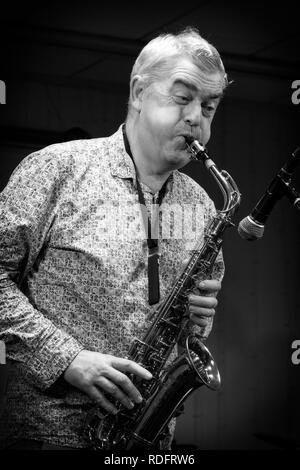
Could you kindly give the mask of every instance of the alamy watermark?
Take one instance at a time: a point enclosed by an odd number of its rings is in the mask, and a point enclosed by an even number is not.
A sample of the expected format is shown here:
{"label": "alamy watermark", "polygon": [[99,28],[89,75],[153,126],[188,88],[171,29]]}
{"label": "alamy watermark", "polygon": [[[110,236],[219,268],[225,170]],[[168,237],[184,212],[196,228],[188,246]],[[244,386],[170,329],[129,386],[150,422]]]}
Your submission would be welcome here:
{"label": "alamy watermark", "polygon": [[292,83],[291,88],[295,90],[292,94],[291,99],[291,100],[294,105],[298,105],[300,102],[300,80],[294,80]]}
{"label": "alamy watermark", "polygon": [[4,81],[2,80],[0,80],[0,104],[6,104],[6,85]]}
{"label": "alamy watermark", "polygon": [[291,360],[294,365],[299,365],[300,363],[300,340],[294,340],[291,345],[291,348],[294,349],[294,350],[291,356]]}
{"label": "alamy watermark", "polygon": [[[145,228],[148,224],[148,219],[150,219],[151,231],[151,238],[158,239],[181,239],[191,243],[191,247],[203,235],[205,223],[202,204],[168,204],[164,203],[160,206],[153,204],[148,207],[138,204],[126,204],[116,205],[108,202],[98,207],[96,212],[91,220],[94,230],[90,231],[82,230],[80,237],[85,239],[86,243],[93,243],[116,240],[121,241],[130,241],[145,240],[146,236]],[[65,210],[68,216],[68,206]]]}
{"label": "alamy watermark", "polygon": [[5,364],[6,362],[6,350],[4,341],[1,341],[0,339],[0,364]]}

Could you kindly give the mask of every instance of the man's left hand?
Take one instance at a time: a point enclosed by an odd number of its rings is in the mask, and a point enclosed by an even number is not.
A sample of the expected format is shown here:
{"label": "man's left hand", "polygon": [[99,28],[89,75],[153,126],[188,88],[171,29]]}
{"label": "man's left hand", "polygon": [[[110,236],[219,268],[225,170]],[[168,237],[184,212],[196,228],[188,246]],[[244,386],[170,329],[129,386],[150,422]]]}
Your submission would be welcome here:
{"label": "man's left hand", "polygon": [[189,294],[189,307],[190,319],[196,324],[202,327],[206,327],[211,319],[215,314],[215,310],[217,306],[218,302],[216,297],[221,288],[221,282],[217,280],[203,280],[199,285],[199,294]]}

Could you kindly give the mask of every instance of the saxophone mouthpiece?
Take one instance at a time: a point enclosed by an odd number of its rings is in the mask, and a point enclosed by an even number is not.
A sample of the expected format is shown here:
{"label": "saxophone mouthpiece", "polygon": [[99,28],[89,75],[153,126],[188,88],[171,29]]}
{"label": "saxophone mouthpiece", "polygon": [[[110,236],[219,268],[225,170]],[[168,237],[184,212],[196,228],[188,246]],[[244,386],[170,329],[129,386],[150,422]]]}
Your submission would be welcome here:
{"label": "saxophone mouthpiece", "polygon": [[186,141],[188,145],[191,145],[192,143],[195,139],[194,140],[193,136],[189,135],[190,136],[185,136]]}
{"label": "saxophone mouthpiece", "polygon": [[190,155],[191,160],[201,160],[205,163],[206,161],[210,160],[209,156],[208,156],[206,148],[196,139],[192,136],[185,136],[186,141],[188,149],[189,153],[190,151],[191,157]]}

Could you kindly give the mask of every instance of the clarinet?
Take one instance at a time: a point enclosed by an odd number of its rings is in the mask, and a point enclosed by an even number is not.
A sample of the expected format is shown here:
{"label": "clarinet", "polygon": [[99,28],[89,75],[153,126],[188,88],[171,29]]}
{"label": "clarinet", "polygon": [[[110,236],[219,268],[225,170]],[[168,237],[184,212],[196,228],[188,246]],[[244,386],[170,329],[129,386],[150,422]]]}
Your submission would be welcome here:
{"label": "clarinet", "polygon": [[171,419],[181,413],[184,402],[191,393],[203,385],[213,390],[219,390],[221,381],[219,370],[208,348],[194,335],[187,336],[183,352],[168,366],[168,358],[182,335],[189,320],[187,315],[188,297],[194,288],[196,279],[208,279],[221,248],[225,229],[234,225],[231,219],[240,205],[241,195],[232,177],[224,170],[219,170],[202,145],[196,140],[186,137],[187,147],[192,160],[201,161],[219,185],[224,199],[223,209],[218,211],[206,227],[204,241],[197,246],[185,267],[175,282],[170,292],[157,311],[154,320],[143,339],[135,339],[130,348],[128,358],[140,364],[152,373],[153,378],[147,381],[130,374],[131,379],[143,397],[143,402],[135,406],[134,410],[129,410],[119,403],[117,405],[118,411],[116,415],[94,411],[88,422],[86,430],[91,447],[96,450],[123,450],[159,448],[160,443],[165,436],[165,431]]}

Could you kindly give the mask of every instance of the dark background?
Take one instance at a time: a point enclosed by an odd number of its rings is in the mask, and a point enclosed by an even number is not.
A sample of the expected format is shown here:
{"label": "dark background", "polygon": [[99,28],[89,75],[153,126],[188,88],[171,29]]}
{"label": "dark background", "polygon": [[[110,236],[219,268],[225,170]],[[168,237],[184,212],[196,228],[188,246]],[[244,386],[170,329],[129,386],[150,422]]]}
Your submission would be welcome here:
{"label": "dark background", "polygon": [[[0,106],[1,146],[0,191],[4,187],[12,171],[24,156],[51,143],[85,137],[99,137],[112,134],[125,119],[129,87],[129,76],[134,60],[145,43],[160,32],[173,32],[187,25],[197,26],[201,34],[216,46],[221,54],[229,76],[233,80],[215,118],[209,150],[217,165],[231,173],[242,191],[242,202],[236,222],[249,213],[289,155],[300,144],[299,131],[300,106],[292,103],[292,82],[300,79],[300,46],[299,17],[295,2],[260,2],[212,1],[125,3],[116,6],[114,2],[86,1],[80,3],[56,2],[6,6],[0,19],[1,58],[0,79],[6,82],[7,104]],[[224,252],[227,269],[213,331],[207,343],[218,363],[223,383],[222,391],[215,393],[203,387],[188,400],[184,416],[179,417],[176,435],[176,444],[190,444],[202,449],[286,449],[300,447],[300,367],[291,363],[292,342],[300,337],[299,279],[300,215],[285,198],[277,204],[267,224],[264,236],[260,241],[250,243],[240,239],[235,227],[225,234]],[[193,163],[183,170],[203,185],[219,208],[222,201],[217,187],[198,164]],[[293,177],[295,187],[300,191],[300,167]]]}

